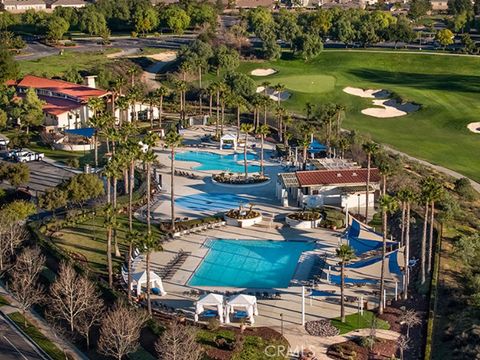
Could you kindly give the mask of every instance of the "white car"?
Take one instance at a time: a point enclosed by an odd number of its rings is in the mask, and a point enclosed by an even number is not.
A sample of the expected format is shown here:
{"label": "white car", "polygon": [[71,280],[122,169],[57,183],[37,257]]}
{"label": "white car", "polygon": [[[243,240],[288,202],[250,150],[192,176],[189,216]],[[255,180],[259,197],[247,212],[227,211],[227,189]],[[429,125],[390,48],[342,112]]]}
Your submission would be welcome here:
{"label": "white car", "polygon": [[24,155],[28,153],[29,152],[21,149],[15,149],[8,151],[6,154],[6,158],[11,160],[16,159],[17,155]]}
{"label": "white car", "polygon": [[43,160],[44,156],[44,154],[43,153],[25,152],[27,153],[20,153],[15,155],[15,157],[16,161],[26,163],[26,162],[37,161]]}

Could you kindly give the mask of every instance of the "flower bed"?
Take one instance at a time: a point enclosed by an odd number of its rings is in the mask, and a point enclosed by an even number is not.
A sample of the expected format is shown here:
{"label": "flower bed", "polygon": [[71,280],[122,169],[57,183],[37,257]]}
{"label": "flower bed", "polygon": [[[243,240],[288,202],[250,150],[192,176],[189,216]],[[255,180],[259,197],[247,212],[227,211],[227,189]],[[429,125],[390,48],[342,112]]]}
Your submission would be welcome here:
{"label": "flower bed", "polygon": [[292,213],[287,215],[286,219],[286,223],[292,228],[307,229],[314,228],[319,226],[322,220],[322,216],[319,212],[307,211],[298,212]]}
{"label": "flower bed", "polygon": [[262,221],[262,217],[260,213],[251,209],[239,208],[241,209],[233,209],[225,213],[224,217],[227,225],[242,227],[247,227],[252,226]]}
{"label": "flower bed", "polygon": [[233,185],[246,185],[266,183],[266,182],[270,181],[270,178],[264,176],[258,175],[254,175],[250,177],[246,178],[242,175],[236,175],[232,173],[221,173],[212,176],[213,181],[220,184]]}

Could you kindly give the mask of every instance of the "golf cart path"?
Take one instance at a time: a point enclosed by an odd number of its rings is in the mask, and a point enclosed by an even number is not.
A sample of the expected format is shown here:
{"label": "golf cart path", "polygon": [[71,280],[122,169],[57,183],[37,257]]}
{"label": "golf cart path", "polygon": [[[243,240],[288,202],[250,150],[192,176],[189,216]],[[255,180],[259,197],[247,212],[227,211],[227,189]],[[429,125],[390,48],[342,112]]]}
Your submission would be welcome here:
{"label": "golf cart path", "polygon": [[[363,337],[370,336],[371,332],[370,328],[355,330],[345,334],[329,337],[322,337],[305,334],[304,328],[300,325],[283,330],[283,332],[290,345],[290,349],[293,351],[298,351],[302,349],[309,349],[315,353],[315,357],[319,360],[326,360],[330,359],[326,354],[329,346],[335,344],[344,342],[359,336]],[[387,330],[377,329],[375,332],[375,336],[386,340],[397,340],[400,335],[399,333],[391,330]],[[282,330],[278,327],[272,327],[279,332]]]}
{"label": "golf cart path", "polygon": [[147,56],[147,57],[156,61],[153,64],[146,68],[146,69],[142,74],[142,81],[146,83],[148,89],[153,90],[158,89],[161,85],[156,79],[157,73],[161,71],[165,66],[169,64],[176,59],[177,55],[177,51],[166,51],[161,53]]}
{"label": "golf cart path", "polygon": [[437,171],[453,177],[456,179],[466,178],[470,181],[472,186],[476,191],[480,193],[480,183],[477,182],[455,171],[439,165],[435,165],[429,162],[409,155],[403,152],[394,149],[387,145],[382,144],[385,149],[395,154],[397,154],[418,162],[423,165],[430,167]]}

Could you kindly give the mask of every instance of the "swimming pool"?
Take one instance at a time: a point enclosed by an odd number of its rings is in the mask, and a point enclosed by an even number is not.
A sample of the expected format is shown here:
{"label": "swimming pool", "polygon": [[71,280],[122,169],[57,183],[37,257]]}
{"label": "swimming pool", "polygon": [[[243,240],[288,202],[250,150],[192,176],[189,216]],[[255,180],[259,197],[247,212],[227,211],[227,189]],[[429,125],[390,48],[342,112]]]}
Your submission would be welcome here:
{"label": "swimming pool", "polygon": [[200,265],[190,280],[189,285],[196,286],[236,287],[257,288],[287,288],[293,276],[300,256],[305,251],[313,250],[315,245],[311,242],[301,242],[254,240],[230,240],[220,239],[208,241],[209,252]]}
{"label": "swimming pool", "polygon": [[238,207],[240,203],[245,204],[250,201],[246,198],[235,194],[221,193],[199,193],[199,194],[183,196],[176,199],[175,204],[185,209],[197,211],[226,211]]}
{"label": "swimming pool", "polygon": [[[177,153],[175,156],[176,160],[201,163],[192,169],[197,170],[215,170],[232,172],[236,173],[240,173],[244,172],[244,166],[243,162],[244,158],[244,153],[237,153],[226,155],[222,155],[210,152],[190,151]],[[261,167],[249,164],[248,167],[248,172],[259,172]],[[247,161],[256,160],[257,156],[251,153],[247,153]],[[242,164],[237,162],[242,161]]]}

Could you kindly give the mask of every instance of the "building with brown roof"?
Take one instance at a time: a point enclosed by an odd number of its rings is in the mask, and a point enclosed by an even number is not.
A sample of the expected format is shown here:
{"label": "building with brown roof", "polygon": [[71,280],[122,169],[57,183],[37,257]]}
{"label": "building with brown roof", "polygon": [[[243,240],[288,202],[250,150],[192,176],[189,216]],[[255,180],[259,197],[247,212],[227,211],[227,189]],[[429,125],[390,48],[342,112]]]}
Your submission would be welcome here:
{"label": "building with brown roof", "polygon": [[85,5],[87,4],[85,0],[57,0],[52,2],[49,6],[51,9],[55,9],[57,7],[61,7],[80,8],[87,6]]}
{"label": "building with brown roof", "polygon": [[[299,171],[288,173],[282,173],[278,175],[277,188],[277,198],[281,201],[284,206],[288,206],[290,202],[296,202],[297,206],[304,208],[312,208],[326,205],[337,206],[344,208],[362,207],[366,207],[366,185],[368,170],[363,168],[352,168],[350,169],[318,170],[306,171]],[[374,168],[370,170],[369,207],[373,207],[374,203],[375,192],[379,190],[381,177],[378,169]]]}

